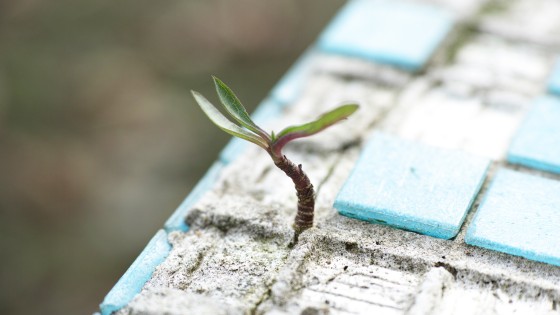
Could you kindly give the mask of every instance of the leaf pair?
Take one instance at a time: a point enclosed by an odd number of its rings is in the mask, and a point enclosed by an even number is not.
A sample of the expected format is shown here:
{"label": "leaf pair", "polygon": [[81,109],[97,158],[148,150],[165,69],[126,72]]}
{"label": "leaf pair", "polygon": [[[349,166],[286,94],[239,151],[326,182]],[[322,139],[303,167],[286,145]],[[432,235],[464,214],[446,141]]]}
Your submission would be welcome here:
{"label": "leaf pair", "polygon": [[281,151],[284,145],[292,140],[313,135],[338,122],[348,117],[358,109],[358,105],[354,104],[350,104],[341,106],[321,115],[317,120],[301,125],[287,127],[276,135],[272,134],[272,136],[255,124],[237,97],[229,87],[216,77],[213,77],[214,83],[216,87],[217,93],[224,108],[233,119],[241,125],[241,126],[235,124],[229,120],[213,105],[203,96],[199,92],[192,91],[193,96],[201,108],[214,124],[216,124],[219,128],[232,135],[257,144],[271,154],[277,156],[281,156]]}

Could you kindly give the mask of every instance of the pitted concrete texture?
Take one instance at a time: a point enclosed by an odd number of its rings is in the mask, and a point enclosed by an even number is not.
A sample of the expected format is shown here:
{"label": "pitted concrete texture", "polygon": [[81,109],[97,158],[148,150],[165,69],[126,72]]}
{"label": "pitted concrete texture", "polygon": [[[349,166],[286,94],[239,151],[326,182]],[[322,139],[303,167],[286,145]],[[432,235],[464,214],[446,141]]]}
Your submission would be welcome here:
{"label": "pitted concrete texture", "polygon": [[[190,314],[189,304],[200,306],[208,305],[208,312],[214,309],[226,310],[225,314],[249,313],[267,296],[279,270],[284,265],[290,251],[288,247],[291,237],[282,238],[277,235],[257,236],[239,225],[232,224],[213,228],[198,229],[193,227],[193,231],[186,233],[171,233],[170,238],[173,248],[168,259],[158,267],[152,278],[146,285],[142,293],[122,314],[179,314]],[[159,300],[168,299],[161,296],[170,296],[169,299],[177,298],[184,301],[169,304],[181,308],[157,311],[151,306]],[[187,296],[187,301],[181,298]]]}
{"label": "pitted concrete texture", "polygon": [[[189,232],[171,232],[168,236],[172,250],[135,299],[116,314],[509,314],[560,314],[560,267],[465,244],[465,234],[497,170],[504,168],[559,181],[560,175],[508,164],[505,157],[513,136],[529,110],[531,100],[546,93],[547,81],[560,49],[560,19],[551,15],[560,11],[557,0],[476,1],[428,0],[422,1],[443,6],[457,14],[457,25],[421,74],[410,74],[394,68],[358,59],[317,53],[296,100],[282,109],[282,115],[268,122],[264,129],[277,131],[286,126],[305,122],[343,102],[358,102],[362,108],[346,121],[310,138],[296,141],[286,147],[285,153],[296,165],[301,163],[316,189],[316,226],[301,234],[296,244],[292,227],[297,201],[292,182],[272,164],[269,156],[257,146],[251,146],[222,169],[216,183],[189,209],[186,219]],[[363,146],[376,130],[402,138],[442,148],[452,148],[492,160],[486,179],[457,236],[450,241],[340,216],[331,205],[360,155]]]}
{"label": "pitted concrete texture", "polygon": [[152,290],[145,290],[131,302],[126,314],[135,315],[160,314],[174,315],[185,314],[210,315],[231,315],[241,313],[241,310],[235,308],[230,305],[223,304],[210,297],[194,293],[187,293],[181,290],[170,288],[159,288]]}
{"label": "pitted concrete texture", "polygon": [[[447,241],[333,215],[314,228],[302,234],[297,245],[290,249],[291,236],[249,236],[257,234],[244,224],[231,221],[229,225],[214,224],[221,228],[193,226],[189,233],[174,232],[169,238],[174,247],[168,258],[157,270],[140,295],[118,314],[191,314],[190,310],[212,311],[217,308],[228,314],[419,314],[460,314],[465,310],[485,310],[489,314],[531,313],[538,314],[557,314],[555,307],[560,299],[560,268],[465,245],[461,240]],[[153,307],[159,303],[161,308]]]}

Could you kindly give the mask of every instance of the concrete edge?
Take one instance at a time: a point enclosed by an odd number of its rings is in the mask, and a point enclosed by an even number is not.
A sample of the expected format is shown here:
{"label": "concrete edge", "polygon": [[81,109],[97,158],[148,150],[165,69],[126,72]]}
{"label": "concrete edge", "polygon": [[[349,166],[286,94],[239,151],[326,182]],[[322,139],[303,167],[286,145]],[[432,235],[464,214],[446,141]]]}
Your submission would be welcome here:
{"label": "concrete edge", "polygon": [[103,301],[100,305],[100,310],[102,315],[109,315],[125,306],[140,292],[144,285],[150,278],[157,266],[163,262],[168,255],[171,249],[171,245],[167,242],[167,233],[161,228],[154,236],[136,259],[105,297]]}
{"label": "concrete edge", "polygon": [[205,192],[212,188],[222,171],[224,164],[218,161],[219,162],[214,162],[202,178],[196,185],[177,209],[164,224],[164,228],[167,232],[176,231],[187,231],[188,227],[185,222],[185,217],[191,208],[202,196]]}

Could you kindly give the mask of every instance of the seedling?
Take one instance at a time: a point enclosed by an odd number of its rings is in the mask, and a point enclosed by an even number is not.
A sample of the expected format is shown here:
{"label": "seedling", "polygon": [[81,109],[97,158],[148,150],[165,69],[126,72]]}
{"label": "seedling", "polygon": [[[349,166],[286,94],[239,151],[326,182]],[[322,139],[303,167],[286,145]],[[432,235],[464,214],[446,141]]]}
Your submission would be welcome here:
{"label": "seedling", "polygon": [[198,92],[192,91],[194,98],[211,121],[224,131],[234,136],[251,142],[263,148],[271,157],[275,165],[291,178],[295,186],[298,199],[297,212],[293,226],[297,237],[303,231],[313,226],[315,197],[313,186],[308,177],[304,172],[301,164],[296,165],[283,155],[282,150],[287,143],[296,139],[313,135],[346,118],[355,112],[359,106],[355,104],[343,105],[323,114],[314,121],[305,124],[287,127],[277,134],[273,132],[269,134],[253,122],[246,110],[231,89],[218,78],[213,77],[219,99],[227,112],[239,125],[235,124],[226,118],[220,111]]}

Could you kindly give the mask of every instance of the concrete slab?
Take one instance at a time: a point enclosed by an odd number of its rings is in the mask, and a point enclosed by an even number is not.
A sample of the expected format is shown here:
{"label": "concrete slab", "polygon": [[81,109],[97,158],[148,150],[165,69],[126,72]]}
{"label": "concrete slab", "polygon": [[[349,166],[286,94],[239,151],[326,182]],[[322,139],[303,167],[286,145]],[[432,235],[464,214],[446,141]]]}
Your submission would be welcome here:
{"label": "concrete slab", "polygon": [[396,1],[372,0],[353,0],[348,3],[325,30],[318,40],[318,48],[322,51],[326,52],[360,57],[381,63],[393,65],[414,72],[420,70],[426,63],[450,31],[454,22],[451,13],[443,9],[425,4]]}
{"label": "concrete slab", "polygon": [[459,151],[445,150],[407,141],[380,133],[375,133],[363,152],[360,159],[335,200],[334,207],[343,215],[374,223],[380,223],[445,239],[452,238],[457,234],[466,215],[484,180],[489,163],[487,159],[473,156]]}
{"label": "concrete slab", "polygon": [[211,298],[201,294],[191,293],[187,293],[182,290],[162,287],[152,290],[146,290],[142,292],[131,302],[126,314],[129,315],[139,315],[156,314],[175,315],[192,314],[201,315],[232,315],[239,314],[240,311],[232,308]]}
{"label": "concrete slab", "polygon": [[512,139],[530,108],[531,101],[542,94],[550,73],[549,62],[552,54],[529,46],[487,35],[474,35],[462,45],[451,62],[444,65],[431,67],[425,76],[418,77],[404,87],[396,103],[381,127],[383,131],[408,139],[439,147],[462,150],[472,154],[479,155],[499,161],[505,159]]}
{"label": "concrete slab", "polygon": [[[168,257],[156,270],[146,286],[141,298],[127,308],[123,309],[120,314],[129,314],[131,310],[147,309],[152,303],[153,293],[172,288],[172,296],[184,299],[179,303],[172,303],[177,307],[186,307],[190,312],[192,306],[205,309],[214,309],[218,306],[229,314],[250,314],[260,300],[268,295],[269,286],[273,283],[279,268],[283,265],[289,253],[288,243],[290,238],[280,238],[275,235],[267,236],[252,234],[232,224],[227,231],[209,227],[198,229],[193,228],[189,233],[174,232],[170,237],[173,247]],[[174,308],[175,314],[185,313],[185,308],[180,309]],[[163,314],[163,307],[153,314]],[[183,294],[176,294],[180,290]],[[205,298],[196,299],[196,296]]]}
{"label": "concrete slab", "polygon": [[508,153],[508,162],[550,172],[560,173],[560,98],[549,96],[540,98],[534,101],[533,107],[518,131],[510,146]]}
{"label": "concrete slab", "polygon": [[468,230],[465,240],[467,244],[475,245],[560,266],[560,248],[557,243],[560,238],[560,188],[560,181],[551,180],[506,169],[502,169],[498,172],[489,189]]}
{"label": "concrete slab", "polygon": [[540,314],[555,314],[554,301],[560,296],[560,292],[556,289],[560,279],[560,269],[553,266],[537,263],[506,255],[499,256],[480,248],[472,248],[459,241],[448,241],[346,218],[342,216],[334,216],[319,227],[303,234],[299,244],[292,251],[271,289],[271,296],[257,308],[257,314],[300,314],[305,311],[314,314],[370,314],[374,312],[385,314],[462,314],[463,309],[475,314],[479,310],[489,310],[488,314],[530,313],[531,309]]}

